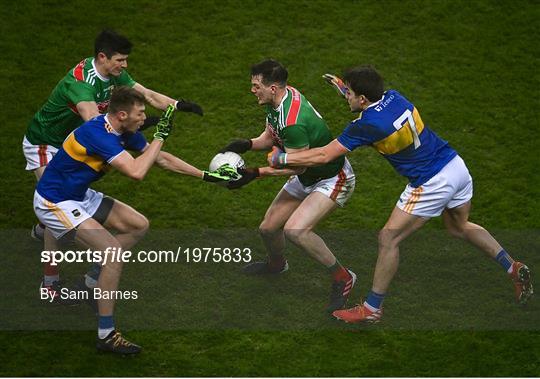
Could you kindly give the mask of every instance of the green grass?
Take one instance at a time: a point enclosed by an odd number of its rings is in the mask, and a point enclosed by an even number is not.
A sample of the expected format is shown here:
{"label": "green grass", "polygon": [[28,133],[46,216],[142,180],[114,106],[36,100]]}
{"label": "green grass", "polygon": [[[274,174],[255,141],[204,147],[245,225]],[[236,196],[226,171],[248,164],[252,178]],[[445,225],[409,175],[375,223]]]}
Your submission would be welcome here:
{"label": "green grass", "polygon": [[[329,285],[323,269],[297,249],[289,249],[292,271],[277,280],[251,280],[238,275],[239,265],[181,264],[127,265],[122,284],[125,289],[138,288],[143,296],[138,302],[121,302],[118,308],[119,326],[146,349],[140,357],[128,360],[94,353],[94,321],[85,308],[46,308],[33,297],[40,270],[37,255],[41,247],[27,240],[25,232],[35,222],[31,203],[35,180],[25,171],[20,144],[29,120],[67,70],[92,52],[93,38],[103,26],[113,26],[134,42],[128,70],[139,83],[163,93],[196,101],[204,107],[205,116],[181,115],[165,149],[202,168],[231,138],[258,136],[263,126],[264,113],[249,92],[249,65],[271,56],[287,65],[291,84],[299,88],[338,134],[353,116],[319,76],[362,63],[374,64],[385,78],[387,87],[399,90],[418,107],[424,121],[458,150],[473,174],[475,189],[471,219],[490,229],[514,257],[525,260],[536,273],[539,267],[540,198],[538,116],[540,8],[535,1],[334,2],[324,1],[198,1],[63,2],[22,0],[3,5],[0,31],[1,126],[3,134],[0,227],[2,265],[0,303],[1,376],[536,376],[540,374],[539,306],[535,298],[525,310],[511,304],[511,287],[498,266],[465,244],[445,237],[440,220],[432,220],[423,232],[403,244],[401,265],[386,303],[385,322],[374,328],[351,328],[328,320],[322,313]],[[112,172],[94,187],[133,206],[150,219],[152,232],[141,246],[194,246],[222,242],[225,229],[240,231],[230,242],[252,246],[256,258],[265,254],[255,232],[263,214],[285,179],[265,179],[233,192],[154,168],[142,184]],[[383,226],[406,182],[374,151],[366,149],[349,155],[358,178],[356,192],[345,208],[328,217],[319,227],[340,259],[361,275],[353,296],[358,298],[368,291],[376,257],[376,230]],[[244,156],[249,165],[264,165],[264,154],[249,153]],[[75,278],[84,266],[73,265],[63,268],[64,277]],[[61,327],[74,331],[48,331]],[[169,238],[159,238],[168,229]]]}

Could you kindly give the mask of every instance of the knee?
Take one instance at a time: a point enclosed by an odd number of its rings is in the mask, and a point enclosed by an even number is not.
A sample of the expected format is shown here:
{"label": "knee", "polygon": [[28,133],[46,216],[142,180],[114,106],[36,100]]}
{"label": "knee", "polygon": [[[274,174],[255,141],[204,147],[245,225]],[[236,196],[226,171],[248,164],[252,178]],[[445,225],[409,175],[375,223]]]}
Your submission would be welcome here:
{"label": "knee", "polygon": [[464,238],[465,231],[462,225],[447,223],[446,226],[447,231],[452,237],[459,238]]}
{"label": "knee", "polygon": [[297,245],[298,245],[302,246],[308,235],[310,231],[309,229],[304,229],[294,225],[285,225],[284,230],[285,237],[292,242]]}
{"label": "knee", "polygon": [[138,236],[143,237],[147,232],[149,228],[150,224],[148,219],[144,216],[140,214],[134,221],[132,225],[131,224],[132,229],[132,233],[137,235]]}
{"label": "knee", "polygon": [[397,239],[394,231],[391,230],[386,228],[384,228],[379,232],[378,237],[379,251],[384,251],[389,250],[397,246]]}
{"label": "knee", "polygon": [[271,237],[281,230],[274,225],[273,225],[265,219],[264,219],[260,225],[259,226],[259,235],[263,238],[267,238]]}

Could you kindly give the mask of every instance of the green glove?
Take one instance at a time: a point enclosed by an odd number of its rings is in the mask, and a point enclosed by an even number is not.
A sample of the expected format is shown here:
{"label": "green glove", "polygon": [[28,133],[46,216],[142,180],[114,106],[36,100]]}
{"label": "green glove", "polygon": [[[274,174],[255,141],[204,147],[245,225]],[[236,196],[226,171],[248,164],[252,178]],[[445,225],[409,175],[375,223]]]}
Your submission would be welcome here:
{"label": "green glove", "polygon": [[171,131],[173,124],[172,122],[175,109],[174,105],[169,105],[166,109],[162,114],[159,121],[156,126],[156,131],[154,134],[154,139],[159,139],[157,140],[165,141],[169,135]]}
{"label": "green glove", "polygon": [[215,183],[220,182],[228,182],[232,180],[236,180],[240,178],[240,174],[238,174],[237,170],[233,167],[228,164],[226,164],[213,171],[203,171],[203,180],[207,182],[211,182]]}

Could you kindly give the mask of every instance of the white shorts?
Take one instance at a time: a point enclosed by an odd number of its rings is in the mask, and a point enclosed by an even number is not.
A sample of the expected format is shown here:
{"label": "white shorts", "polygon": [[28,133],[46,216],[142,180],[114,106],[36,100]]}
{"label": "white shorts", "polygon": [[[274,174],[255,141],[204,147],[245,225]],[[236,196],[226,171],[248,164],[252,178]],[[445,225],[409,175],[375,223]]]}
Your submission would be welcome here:
{"label": "white shorts", "polygon": [[60,238],[68,232],[74,229],[83,222],[93,216],[99,207],[103,199],[104,195],[100,192],[90,189],[88,189],[82,202],[68,200],[57,203],[53,203],[45,199],[36,190],[34,194],[34,211],[40,222],[44,224],[51,232],[56,239]]}
{"label": "white shorts", "polygon": [[34,145],[29,142],[25,136],[22,143],[23,153],[27,161],[26,170],[32,171],[40,167],[46,166],[54,156],[57,153],[58,149],[50,145]]}
{"label": "white shorts", "polygon": [[291,177],[283,187],[291,196],[303,200],[312,192],[319,192],[330,198],[331,200],[335,201],[338,206],[343,207],[348,199],[351,197],[355,187],[355,174],[348,160],[346,158],[345,161],[344,166],[336,176],[322,180],[310,186],[306,187],[301,183],[297,176]]}
{"label": "white shorts", "polygon": [[424,184],[416,188],[408,184],[402,193],[396,206],[407,213],[418,216],[431,218],[441,215],[445,208],[455,208],[469,201],[473,195],[473,182],[468,170],[462,158],[457,155],[437,174]]}

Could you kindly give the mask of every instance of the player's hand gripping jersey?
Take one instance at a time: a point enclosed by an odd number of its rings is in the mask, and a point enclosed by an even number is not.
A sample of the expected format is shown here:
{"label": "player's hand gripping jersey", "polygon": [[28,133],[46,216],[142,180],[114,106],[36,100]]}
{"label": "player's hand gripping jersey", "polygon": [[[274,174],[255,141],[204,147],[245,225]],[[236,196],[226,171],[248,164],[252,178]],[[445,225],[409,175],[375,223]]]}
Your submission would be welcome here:
{"label": "player's hand gripping jersey", "polygon": [[94,65],[94,57],[85,59],[67,73],[65,77],[60,80],[41,109],[35,114],[28,127],[26,134],[28,141],[34,145],[49,145],[59,148],[69,133],[82,124],[83,120],[78,113],[76,104],[83,101],[95,101],[101,114],[106,113],[109,103],[112,89],[117,86],[125,85],[133,88],[135,82],[124,69],[118,77],[112,76],[108,78],[102,77],[97,71]]}
{"label": "player's hand gripping jersey", "polygon": [[[286,93],[279,107],[275,109],[270,105],[266,106],[267,117],[266,118],[266,127],[268,131],[272,136],[274,144],[283,150],[286,148],[297,149],[305,147],[313,148],[324,146],[333,140],[332,135],[326,123],[321,116],[298,90],[288,85]],[[321,166],[308,168],[303,174],[299,175],[299,179],[304,186],[310,186],[323,179],[330,178],[338,174],[344,163],[344,157],[340,157],[335,160]]]}
{"label": "player's hand gripping jersey", "polygon": [[140,132],[119,134],[109,125],[105,115],[101,115],[85,123],[70,134],[63,144],[61,148],[48,165],[37,186],[37,192],[44,198],[54,203],[69,200],[82,201],[90,184],[104,175],[111,161],[126,149],[138,151],[142,151],[147,146],[147,141]]}
{"label": "player's hand gripping jersey", "polygon": [[436,174],[451,160],[458,154],[449,146],[448,142],[440,138],[423,123],[417,109],[404,97],[395,90],[386,91],[381,99],[364,110],[356,120],[352,121],[337,139],[345,147],[351,151],[360,146],[369,145],[373,147],[389,161],[398,173],[408,178],[413,187],[417,187],[425,183]]}

